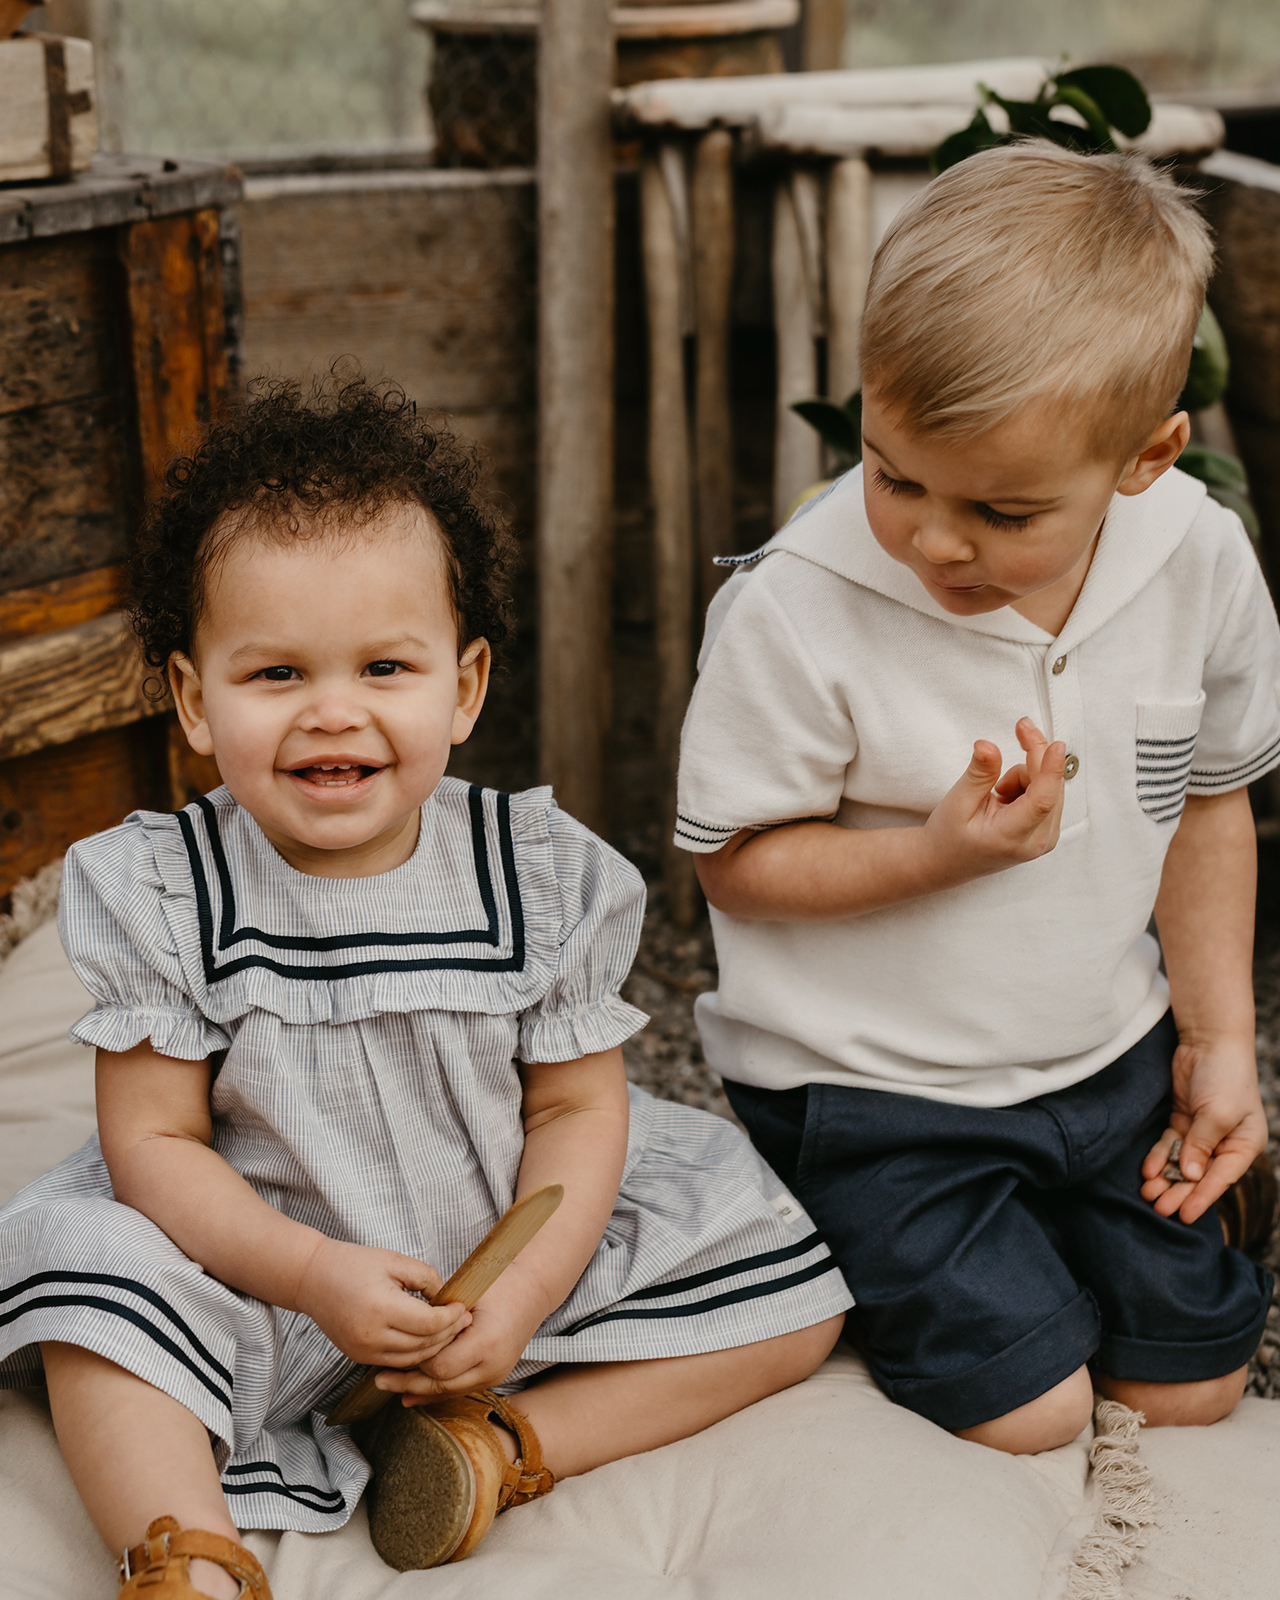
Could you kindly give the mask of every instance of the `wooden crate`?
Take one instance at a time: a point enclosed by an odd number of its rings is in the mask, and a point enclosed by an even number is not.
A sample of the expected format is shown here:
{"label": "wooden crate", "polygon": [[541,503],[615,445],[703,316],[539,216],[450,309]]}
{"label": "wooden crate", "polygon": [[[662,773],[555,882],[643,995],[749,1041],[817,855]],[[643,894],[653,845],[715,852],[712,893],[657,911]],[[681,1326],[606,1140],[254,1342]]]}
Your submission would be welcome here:
{"label": "wooden crate", "polygon": [[142,509],[172,457],[189,444],[231,383],[237,352],[228,334],[239,308],[233,228],[224,222],[241,189],[234,168],[146,157],[98,156],[85,176],[60,186],[0,189],[0,897],[78,838],[114,824],[139,805],[166,809],[217,779],[176,742],[172,715],[145,693],[145,675],[119,605],[123,562]]}

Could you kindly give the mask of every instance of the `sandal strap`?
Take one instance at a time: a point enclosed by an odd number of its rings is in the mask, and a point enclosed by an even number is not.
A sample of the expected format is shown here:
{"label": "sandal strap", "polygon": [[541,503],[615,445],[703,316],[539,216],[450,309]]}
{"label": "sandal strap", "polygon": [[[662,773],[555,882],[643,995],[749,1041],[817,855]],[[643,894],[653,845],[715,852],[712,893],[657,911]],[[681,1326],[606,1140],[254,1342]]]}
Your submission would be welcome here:
{"label": "sandal strap", "polygon": [[250,1551],[238,1543],[220,1535],[201,1529],[183,1529],[173,1517],[162,1517],[150,1523],[145,1540],[124,1552],[119,1571],[122,1586],[134,1575],[177,1558],[204,1559],[221,1566],[255,1597],[269,1594],[263,1569]]}
{"label": "sandal strap", "polygon": [[528,1418],[509,1404],[506,1397],[491,1390],[481,1390],[468,1397],[480,1401],[486,1408],[486,1416],[496,1416],[517,1439],[518,1459],[506,1467],[498,1500],[498,1511],[524,1504],[551,1492],[555,1485],[555,1475],[544,1465],[540,1442]]}

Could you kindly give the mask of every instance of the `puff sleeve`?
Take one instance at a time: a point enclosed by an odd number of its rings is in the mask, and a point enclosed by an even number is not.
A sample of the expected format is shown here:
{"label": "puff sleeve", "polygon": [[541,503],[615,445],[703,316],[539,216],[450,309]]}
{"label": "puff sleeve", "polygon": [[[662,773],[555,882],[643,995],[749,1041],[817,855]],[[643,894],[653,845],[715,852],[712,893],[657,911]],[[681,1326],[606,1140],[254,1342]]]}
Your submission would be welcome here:
{"label": "puff sleeve", "polygon": [[629,862],[575,820],[551,804],[547,819],[554,868],[562,901],[556,974],[548,990],[536,1004],[521,1014],[518,1056],[528,1063],[570,1061],[617,1046],[645,1026],[647,1016],[621,999],[618,991],[629,972],[637,950],[645,908],[645,886],[639,874]]}
{"label": "puff sleeve", "polygon": [[59,910],[59,933],[72,967],[97,1004],[71,1028],[72,1040],[113,1051],[124,1051],[149,1038],[158,1054],[194,1061],[230,1047],[230,1035],[202,1015],[189,991],[162,902],[163,883],[144,824],[136,815],[113,829],[72,846],[65,861]]}

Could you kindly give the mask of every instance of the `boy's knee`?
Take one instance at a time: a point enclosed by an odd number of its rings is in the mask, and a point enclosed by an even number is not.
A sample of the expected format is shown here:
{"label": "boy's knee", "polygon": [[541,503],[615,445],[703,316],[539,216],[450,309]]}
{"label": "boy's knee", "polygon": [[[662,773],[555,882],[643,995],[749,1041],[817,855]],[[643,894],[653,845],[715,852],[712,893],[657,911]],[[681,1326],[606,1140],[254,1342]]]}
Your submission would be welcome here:
{"label": "boy's knee", "polygon": [[1116,1379],[1105,1375],[1098,1377],[1098,1388],[1103,1395],[1144,1413],[1147,1426],[1207,1426],[1229,1415],[1243,1395],[1248,1373],[1247,1365],[1234,1372],[1214,1379],[1182,1383],[1163,1383]]}
{"label": "boy's knee", "polygon": [[1088,1370],[1082,1366],[1066,1379],[1033,1400],[1005,1414],[957,1432],[957,1437],[1014,1454],[1035,1454],[1060,1447],[1074,1440],[1091,1420],[1094,1400],[1093,1387]]}

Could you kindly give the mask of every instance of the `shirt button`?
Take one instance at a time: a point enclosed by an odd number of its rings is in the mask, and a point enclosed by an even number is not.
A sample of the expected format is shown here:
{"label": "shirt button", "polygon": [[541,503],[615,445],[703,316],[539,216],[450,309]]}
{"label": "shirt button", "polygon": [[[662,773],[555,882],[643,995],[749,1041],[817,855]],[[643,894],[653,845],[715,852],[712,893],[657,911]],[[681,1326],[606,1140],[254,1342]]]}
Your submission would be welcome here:
{"label": "shirt button", "polygon": [[1076,755],[1072,754],[1066,757],[1064,771],[1065,779],[1072,780],[1079,770],[1079,760]]}
{"label": "shirt button", "polygon": [[1059,675],[1064,670],[1067,659],[1065,653],[1054,661],[1052,667],[1052,671],[1054,675]]}

